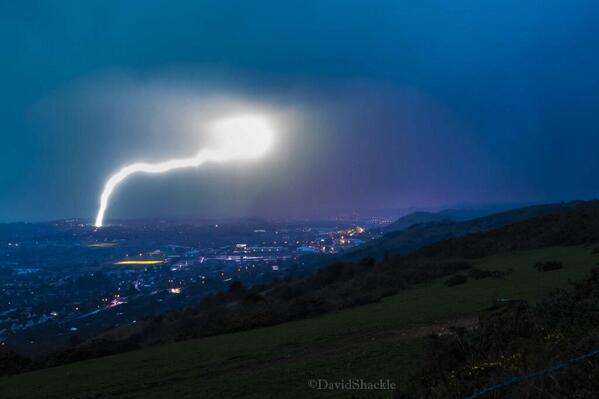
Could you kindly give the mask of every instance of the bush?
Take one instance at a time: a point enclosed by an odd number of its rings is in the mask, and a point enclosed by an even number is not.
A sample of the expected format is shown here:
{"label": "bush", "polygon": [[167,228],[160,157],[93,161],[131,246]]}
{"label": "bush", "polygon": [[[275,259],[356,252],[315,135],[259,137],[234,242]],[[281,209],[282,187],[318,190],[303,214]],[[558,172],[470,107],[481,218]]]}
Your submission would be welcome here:
{"label": "bush", "polygon": [[250,304],[265,303],[267,302],[263,295],[260,295],[262,294],[256,292],[252,292],[252,293],[247,294],[243,300],[244,305],[245,304]]}
{"label": "bush", "polygon": [[20,373],[28,370],[31,365],[31,361],[27,358],[21,356],[14,351],[8,348],[2,343],[0,346],[0,376],[11,375]]}
{"label": "bush", "polygon": [[538,271],[543,272],[557,270],[564,268],[562,262],[556,261],[548,261],[546,262],[536,262],[535,267]]}
{"label": "bush", "polygon": [[235,298],[245,295],[246,291],[246,289],[242,282],[238,281],[234,281],[230,284],[229,289],[229,294],[230,294]]}
{"label": "bush", "polygon": [[468,273],[468,277],[478,280],[486,278],[502,278],[505,274],[504,272],[495,270],[492,271],[479,269],[475,268],[472,268]]}
{"label": "bush", "polygon": [[[529,306],[523,301],[509,301],[491,311],[480,313],[478,326],[473,329],[454,329],[452,333],[441,336],[433,335],[425,342],[425,352],[420,368],[401,392],[396,392],[396,397],[429,399],[462,398],[504,382],[509,384],[480,397],[541,399],[548,398],[595,398],[599,389],[599,355],[595,355],[599,344],[599,270],[594,270],[589,278],[571,288],[556,291],[539,303]],[[511,382],[514,376],[530,376],[530,379]],[[558,372],[548,372],[557,365],[564,365]]]}
{"label": "bush", "polygon": [[68,348],[64,350],[51,354],[45,361],[44,367],[48,367],[90,359],[136,350],[142,347],[131,339],[119,340],[115,340],[100,338],[85,342],[80,345]]}
{"label": "bush", "polygon": [[463,284],[467,282],[468,278],[468,276],[461,274],[457,274],[453,276],[452,276],[445,281],[445,285],[449,287]]}
{"label": "bush", "polygon": [[372,267],[373,266],[376,264],[376,260],[372,257],[368,256],[360,260],[360,264],[364,266]]}

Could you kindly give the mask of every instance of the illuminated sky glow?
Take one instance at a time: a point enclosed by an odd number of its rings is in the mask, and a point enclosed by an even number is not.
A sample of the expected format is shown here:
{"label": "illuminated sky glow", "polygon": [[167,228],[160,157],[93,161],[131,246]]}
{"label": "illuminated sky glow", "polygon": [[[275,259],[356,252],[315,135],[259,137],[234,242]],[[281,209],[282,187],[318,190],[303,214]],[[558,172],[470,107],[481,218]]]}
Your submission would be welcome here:
{"label": "illuminated sky glow", "polygon": [[264,116],[250,115],[243,115],[218,120],[209,126],[214,138],[213,147],[201,150],[195,157],[182,159],[175,159],[157,163],[139,162],[125,166],[107,180],[100,198],[100,204],[94,225],[99,228],[103,226],[105,214],[109,204],[110,198],[117,186],[130,176],[137,173],[160,174],[178,169],[198,167],[207,162],[221,162],[256,158],[261,156],[272,146],[273,131],[269,122]]}
{"label": "illuminated sky glow", "polygon": [[180,169],[173,175],[138,175],[112,196],[107,218],[226,219],[231,218],[326,219],[358,213],[396,215],[407,210],[471,207],[485,204],[555,202],[599,197],[599,117],[599,8],[594,0],[516,1],[493,2],[436,0],[403,2],[394,0],[368,1],[179,1],[175,6],[166,0],[108,1],[2,2],[0,16],[0,45],[11,61],[0,64],[2,139],[0,150],[0,222],[45,221],[96,216],[99,196],[107,179],[120,168],[143,160],[152,164],[173,159],[194,158],[205,145],[210,122],[222,116],[258,113],[275,118],[277,150],[257,163],[206,164],[200,169]]}

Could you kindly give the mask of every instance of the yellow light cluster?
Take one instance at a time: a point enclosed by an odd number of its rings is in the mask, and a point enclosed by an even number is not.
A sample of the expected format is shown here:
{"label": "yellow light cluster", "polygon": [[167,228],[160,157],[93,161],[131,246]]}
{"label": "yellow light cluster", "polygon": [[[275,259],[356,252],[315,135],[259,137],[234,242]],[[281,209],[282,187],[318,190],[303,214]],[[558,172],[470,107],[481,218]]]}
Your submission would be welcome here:
{"label": "yellow light cluster", "polygon": [[164,263],[164,261],[162,260],[125,260],[114,263],[117,265],[155,265]]}

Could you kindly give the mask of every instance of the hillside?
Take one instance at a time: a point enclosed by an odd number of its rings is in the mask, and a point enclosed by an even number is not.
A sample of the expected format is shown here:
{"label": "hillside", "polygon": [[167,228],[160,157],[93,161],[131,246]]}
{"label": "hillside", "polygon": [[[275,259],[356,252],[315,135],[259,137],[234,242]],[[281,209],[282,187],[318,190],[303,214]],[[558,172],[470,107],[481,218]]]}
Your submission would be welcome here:
{"label": "hillside", "polygon": [[[231,291],[211,297],[198,307],[145,320],[132,327],[111,331],[97,341],[57,354],[47,365],[63,363],[138,348],[142,350],[34,372],[3,379],[0,386],[15,397],[32,397],[33,393],[23,388],[23,384],[45,390],[48,397],[60,396],[81,397],[84,390],[112,392],[118,397],[135,397],[149,394],[144,387],[160,385],[184,393],[210,392],[194,380],[200,379],[213,388],[229,379],[236,381],[230,394],[241,393],[250,387],[252,392],[260,392],[259,381],[275,378],[282,389],[293,382],[316,377],[339,378],[357,373],[364,378],[383,375],[403,382],[416,366],[423,337],[431,333],[443,331],[453,323],[472,327],[476,324],[474,312],[490,307],[498,299],[536,301],[555,287],[565,287],[570,280],[579,282],[598,261],[599,202],[574,204],[556,213],[509,225],[492,231],[444,241],[406,256],[389,257],[382,262],[366,259],[356,263],[335,263],[311,276],[247,290],[243,286],[233,285]],[[131,381],[115,375],[114,366],[121,363],[141,372],[128,377]],[[548,273],[538,271],[534,264],[552,261],[561,267]],[[70,374],[90,376],[65,387],[65,382],[53,383]],[[150,347],[145,346],[186,339],[186,342]],[[296,388],[298,396],[307,388],[301,384]]]}
{"label": "hillside", "polygon": [[[599,242],[599,202],[572,204],[556,213],[545,215],[490,231],[447,240],[424,248],[406,256],[390,256],[379,262],[367,257],[357,262],[336,262],[307,277],[276,282],[264,287],[253,287],[249,290],[240,285],[232,285],[229,293],[216,294],[205,299],[199,306],[139,321],[136,325],[119,328],[102,336],[99,341],[74,353],[69,353],[59,357],[58,362],[88,357],[100,347],[136,345],[143,346],[260,327],[301,319],[375,302],[418,284],[427,282],[459,272],[466,273],[477,273],[472,260],[480,257],[515,251],[563,245],[581,245]],[[508,219],[512,220],[516,215],[530,215],[532,211],[544,213],[549,208],[543,207],[502,214],[476,221],[476,226]],[[497,277],[503,277],[499,271]]]}
{"label": "hillside", "polygon": [[466,221],[504,212],[515,209],[525,207],[525,205],[507,204],[493,205],[452,209],[446,209],[438,212],[422,211],[413,212],[401,217],[394,222],[384,227],[382,231],[386,233],[404,230],[418,224],[437,222],[445,222],[449,221],[456,222]]}
{"label": "hillside", "polygon": [[[585,279],[566,289],[556,290],[537,303],[517,302],[508,303],[480,313],[476,328],[456,328],[449,334],[431,336],[426,339],[421,365],[411,382],[397,391],[397,395],[403,398],[443,399],[448,398],[521,398],[534,399],[557,398],[596,398],[599,391],[599,268],[595,267]],[[552,267],[559,264],[551,262]]]}
{"label": "hillside", "polygon": [[[486,216],[464,221],[453,221],[446,217],[443,212],[426,216],[422,215],[406,220],[399,219],[395,225],[397,229],[388,233],[379,239],[367,243],[349,252],[335,258],[335,260],[352,261],[358,260],[368,256],[381,259],[387,254],[405,254],[431,244],[452,238],[462,237],[471,234],[484,232],[544,215],[566,211],[585,203],[577,202],[563,203],[531,206],[497,213]],[[427,217],[433,221],[412,225],[408,228],[400,229],[412,221],[426,219]]]}
{"label": "hillside", "polygon": [[432,212],[420,211],[411,213],[400,218],[382,229],[385,233],[394,232],[407,229],[415,225],[427,223],[440,222],[447,222],[456,221],[448,211],[438,212]]}
{"label": "hillside", "polygon": [[535,218],[512,224],[490,231],[482,233],[474,233],[465,237],[448,239],[417,251],[413,256],[438,257],[444,258],[449,256],[470,259],[496,253],[558,245],[577,245],[595,243],[599,241],[599,201],[579,203],[562,211],[543,214]]}
{"label": "hillside", "polygon": [[[368,381],[389,378],[400,386],[407,386],[417,368],[425,337],[430,334],[446,332],[450,325],[470,326],[477,321],[475,313],[492,305],[497,298],[524,299],[534,303],[556,287],[567,286],[569,280],[580,281],[599,260],[599,256],[586,247],[554,247],[486,257],[476,260],[475,267],[485,270],[513,270],[502,279],[470,280],[461,286],[447,287],[441,279],[406,290],[375,303],[322,316],[269,327],[170,344],[0,379],[0,390],[5,398],[17,399],[34,398],[79,398],[102,397],[127,398],[160,398],[165,397],[202,398],[239,396],[258,398],[283,396],[290,398],[317,397],[347,397],[352,395],[339,391],[318,392],[308,387],[308,380],[320,378],[335,382],[344,378],[362,378]],[[560,260],[565,268],[549,273],[539,273],[532,266],[537,261]],[[353,393],[361,397],[373,397],[372,393]],[[380,397],[391,398],[392,392],[382,392]]]}

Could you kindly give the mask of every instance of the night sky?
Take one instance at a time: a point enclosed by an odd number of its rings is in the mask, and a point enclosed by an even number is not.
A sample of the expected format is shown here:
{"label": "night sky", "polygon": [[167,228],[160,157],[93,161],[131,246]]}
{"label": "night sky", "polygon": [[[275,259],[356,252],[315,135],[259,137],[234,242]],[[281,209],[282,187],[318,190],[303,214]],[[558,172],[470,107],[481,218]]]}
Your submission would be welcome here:
{"label": "night sky", "polygon": [[203,142],[201,124],[216,117],[243,112],[263,112],[277,116],[280,129],[274,153],[256,162],[219,165],[167,175],[133,177],[115,193],[108,217],[128,218],[165,215],[307,217],[331,214],[338,210],[451,206],[456,204],[540,202],[599,197],[599,14],[596,0],[490,1],[472,0],[312,1],[28,1],[0,2],[0,118],[4,143],[0,148],[0,221],[94,217],[103,182],[114,170],[133,161],[192,156]]}

